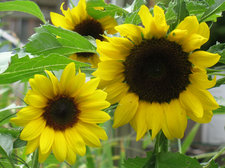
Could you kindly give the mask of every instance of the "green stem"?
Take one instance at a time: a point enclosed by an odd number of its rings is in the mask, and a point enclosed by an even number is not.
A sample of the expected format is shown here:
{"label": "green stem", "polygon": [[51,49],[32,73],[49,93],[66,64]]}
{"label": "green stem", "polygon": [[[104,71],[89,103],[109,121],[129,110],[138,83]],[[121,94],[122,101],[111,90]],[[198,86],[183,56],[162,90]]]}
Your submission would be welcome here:
{"label": "green stem", "polygon": [[178,139],[178,149],[179,153],[182,153],[181,141],[182,140]]}
{"label": "green stem", "polygon": [[32,167],[30,168],[39,168],[40,166],[39,162],[38,161],[38,150],[37,148],[33,154],[32,163]]}
{"label": "green stem", "polygon": [[73,0],[70,0],[70,3],[74,9],[75,6],[72,1]]}
{"label": "green stem", "polygon": [[222,149],[213,156],[203,168],[209,168],[211,162],[216,160],[225,150],[225,147],[222,148]]}

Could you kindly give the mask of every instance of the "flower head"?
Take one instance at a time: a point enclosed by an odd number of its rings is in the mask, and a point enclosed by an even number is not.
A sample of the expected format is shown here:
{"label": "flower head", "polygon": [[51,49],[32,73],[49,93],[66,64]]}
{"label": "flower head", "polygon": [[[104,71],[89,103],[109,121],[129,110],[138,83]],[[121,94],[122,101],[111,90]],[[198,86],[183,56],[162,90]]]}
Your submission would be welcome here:
{"label": "flower head", "polygon": [[75,67],[74,63],[69,63],[63,71],[60,81],[50,72],[46,70],[49,78],[43,75],[36,75],[31,79],[29,81],[32,89],[28,91],[24,99],[28,106],[22,109],[17,113],[17,117],[11,119],[11,121],[18,125],[23,126],[24,128],[21,133],[20,138],[23,140],[28,141],[26,148],[26,154],[32,153],[35,149],[39,148],[39,161],[43,162],[52,151],[56,158],[61,162],[65,160],[72,164],[76,161],[76,154],[83,156],[86,151],[86,145],[96,147],[100,146],[100,140],[98,139],[106,140],[107,136],[104,130],[96,124],[98,123],[102,123],[110,119],[109,115],[101,110],[111,105],[105,100],[106,96],[105,92],[101,90],[96,90],[100,79],[92,79],[85,83],[85,74],[80,72],[75,76]]}
{"label": "flower head", "polygon": [[[77,6],[72,9],[70,9],[64,10],[63,7],[64,3],[62,3],[61,8],[63,15],[58,14],[53,12],[50,13],[51,20],[54,25],[56,26],[60,26],[63,28],[74,31],[78,33],[83,36],[91,36],[95,38],[96,39],[103,40],[103,35],[105,31],[110,34],[112,34],[116,33],[115,29],[114,28],[117,24],[117,23],[114,18],[110,17],[112,16],[107,16],[103,18],[99,19],[95,19],[88,14],[86,8],[86,0],[80,0]],[[97,67],[98,61],[99,63],[99,58],[97,54],[85,52],[83,53],[77,53],[72,55],[71,58],[76,60],[79,61],[84,62],[91,63],[93,67]]]}
{"label": "flower head", "polygon": [[125,24],[115,27],[122,37],[117,37],[107,38],[108,41],[97,41],[97,50],[100,55],[100,62],[97,70],[92,74],[98,77],[103,81],[101,85],[105,87],[105,90],[108,94],[107,100],[113,103],[119,102],[118,106],[114,114],[114,127],[119,127],[129,122],[137,133],[137,140],[143,137],[148,130],[152,130],[152,138],[154,138],[161,129],[168,139],[177,138],[182,138],[187,125],[187,115],[196,122],[205,123],[210,122],[212,115],[212,110],[218,108],[218,104],[210,93],[206,89],[213,87],[217,79],[209,80],[205,68],[212,66],[217,63],[220,57],[218,54],[213,54],[205,51],[197,50],[209,39],[209,28],[205,22],[199,23],[195,16],[187,16],[172,32],[168,33],[169,26],[167,25],[164,12],[160,7],[155,6],[153,11],[154,17],[146,6],[142,6],[139,12],[139,15],[142,21],[143,27],[130,24]]}

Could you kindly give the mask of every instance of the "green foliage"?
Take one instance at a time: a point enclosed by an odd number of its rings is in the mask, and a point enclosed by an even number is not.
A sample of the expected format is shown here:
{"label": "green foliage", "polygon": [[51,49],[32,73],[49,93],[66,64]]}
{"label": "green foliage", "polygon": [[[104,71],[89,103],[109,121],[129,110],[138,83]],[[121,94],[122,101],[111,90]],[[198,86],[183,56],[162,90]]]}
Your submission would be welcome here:
{"label": "green foliage", "polygon": [[87,168],[95,168],[95,165],[91,151],[89,147],[87,147],[86,150],[86,156],[87,164]]}
{"label": "green foliage", "polygon": [[79,52],[87,52],[96,53],[96,47],[92,44],[84,37],[75,32],[63,29],[59,27],[58,28],[54,26],[46,24],[36,29],[36,34],[35,34],[30,38],[30,42],[25,45],[25,51],[30,53],[34,55],[47,55],[52,53],[56,53],[67,56]]}
{"label": "green foliage", "polygon": [[146,4],[145,0],[134,0],[131,6],[129,6],[128,10],[131,11],[131,12],[126,15],[124,23],[134,24],[137,25],[141,23],[141,20],[138,14],[139,10],[142,5]]}
{"label": "green foliage", "polygon": [[219,168],[219,166],[213,159],[210,163],[209,167],[207,168]]}
{"label": "green foliage", "polygon": [[[225,1],[223,0],[215,0],[215,3],[208,8],[203,15],[200,20],[201,21],[214,21],[215,23],[216,19],[215,20],[216,16],[216,15],[220,14],[218,15],[221,16],[221,12],[224,11],[225,11]],[[208,19],[208,18],[212,18],[213,19]]]}
{"label": "green foliage", "polygon": [[42,13],[38,5],[35,3],[34,2],[25,0],[26,1],[12,1],[0,2],[0,11],[15,11],[27,13],[32,15],[38,18],[43,22],[46,23],[46,21],[43,14]]}
{"label": "green foliage", "polygon": [[216,53],[220,54],[221,58],[220,58],[219,62],[225,64],[225,43],[218,43],[212,46],[208,49],[208,52],[215,53]]}
{"label": "green foliage", "polygon": [[[89,15],[96,19],[100,19],[106,16],[110,16],[115,17],[113,16],[117,15],[121,16],[126,14],[129,13],[125,10],[124,9],[112,4],[107,4],[103,1],[105,0],[91,0],[87,2],[87,11]],[[102,8],[104,9],[99,9],[99,7]]]}
{"label": "green foliage", "polygon": [[2,157],[0,159],[0,166],[10,168],[15,168],[15,166],[11,157],[9,157],[5,150],[0,146],[0,154]]}
{"label": "green foliage", "polygon": [[27,56],[20,58],[16,55],[11,58],[11,62],[8,68],[4,73],[0,74],[0,84],[10,83],[31,78],[32,77],[36,74],[43,74],[45,69],[46,70],[50,70],[50,71],[62,69],[69,63],[71,62],[75,62],[77,70],[78,69],[84,66],[88,66],[87,64],[75,61],[72,60],[64,56],[57,54],[51,54],[47,56],[42,56],[31,58]]}
{"label": "green foliage", "polygon": [[152,152],[148,152],[148,157],[144,158],[137,157],[135,158],[130,159],[132,158],[130,158],[124,161],[124,163],[123,168],[143,168],[146,163],[147,163],[148,159],[152,157]]}
{"label": "green foliage", "polygon": [[183,153],[185,154],[189,148],[193,141],[195,136],[196,135],[198,130],[199,130],[200,124],[198,123],[196,123],[192,128],[190,132],[188,134],[184,140],[184,142],[182,144],[181,149],[182,153]]}
{"label": "green foliage", "polygon": [[221,106],[217,109],[212,112],[215,114],[225,114],[225,106],[221,105],[219,105]]}

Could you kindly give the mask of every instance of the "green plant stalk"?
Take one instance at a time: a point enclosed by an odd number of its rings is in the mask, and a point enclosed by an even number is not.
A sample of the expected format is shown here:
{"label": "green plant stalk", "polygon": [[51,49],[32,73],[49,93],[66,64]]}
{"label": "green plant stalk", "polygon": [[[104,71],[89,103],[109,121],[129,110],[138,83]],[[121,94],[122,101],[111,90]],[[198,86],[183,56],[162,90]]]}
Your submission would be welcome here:
{"label": "green plant stalk", "polygon": [[182,153],[181,140],[179,139],[177,139],[178,145],[178,149],[179,153]]}
{"label": "green plant stalk", "polygon": [[225,150],[225,146],[211,158],[203,168],[209,168],[210,164],[213,160],[215,161]]}
{"label": "green plant stalk", "polygon": [[40,165],[38,161],[38,150],[37,148],[33,154],[32,160],[32,164],[31,168],[39,168],[40,166]]}

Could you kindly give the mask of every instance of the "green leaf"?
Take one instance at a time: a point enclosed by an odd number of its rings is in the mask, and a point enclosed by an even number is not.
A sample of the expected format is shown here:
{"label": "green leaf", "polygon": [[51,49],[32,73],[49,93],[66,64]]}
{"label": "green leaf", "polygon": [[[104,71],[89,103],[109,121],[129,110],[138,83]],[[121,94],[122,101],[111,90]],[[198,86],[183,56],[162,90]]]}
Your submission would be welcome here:
{"label": "green leaf", "polygon": [[[217,14],[222,12],[225,11],[225,1],[223,0],[215,0],[215,3],[209,7],[209,9],[205,11],[205,12],[202,17],[201,16],[200,22],[205,21],[209,21],[208,18],[214,16],[212,15],[217,15]],[[214,21],[216,20],[211,20]]]}
{"label": "green leaf", "polygon": [[185,0],[187,11],[188,9],[189,15],[194,15],[196,16],[199,21],[200,19],[205,12],[209,7],[209,4],[207,2],[200,0]]}
{"label": "green leaf", "polygon": [[[89,15],[96,19],[100,19],[104,17],[108,16],[115,17],[113,16],[117,15],[121,16],[127,14],[128,12],[122,8],[121,8],[118,6],[111,4],[107,4],[103,1],[105,0],[92,0],[87,2],[87,8],[86,8]],[[104,8],[102,9],[96,9],[99,7]]]}
{"label": "green leaf", "polygon": [[214,116],[216,114],[225,114],[225,106],[221,105],[220,106],[218,109],[214,110],[213,111]]}
{"label": "green leaf", "polygon": [[[19,109],[25,107],[23,106],[17,106],[17,105],[13,103],[13,104],[10,105],[2,109],[0,109],[0,113],[3,112],[14,109]],[[1,75],[1,74],[0,73],[0,75]]]}
{"label": "green leaf", "polygon": [[177,17],[176,13],[174,9],[176,5],[175,1],[170,1],[168,5],[168,7],[165,14],[167,24],[170,25],[176,24],[174,23],[177,21]]}
{"label": "green leaf", "polygon": [[222,85],[223,84],[225,84],[225,77],[221,78],[216,81],[216,85],[213,87],[218,87]]}
{"label": "green leaf", "polygon": [[30,42],[25,45],[24,47],[26,52],[28,52],[34,55],[47,55],[53,53],[57,53],[66,56],[79,52],[87,52],[96,53],[96,47],[92,44],[84,37],[75,32],[50,25],[44,25],[35,30],[37,33],[30,38]]}
{"label": "green leaf", "polygon": [[15,11],[27,13],[37,17],[38,18],[43,22],[46,23],[46,21],[43,14],[37,4],[31,1],[8,1],[6,2],[0,2],[0,11]]}
{"label": "green leaf", "polygon": [[156,167],[159,168],[201,168],[201,166],[197,160],[182,154],[178,153],[166,152],[168,153],[160,153],[157,157],[157,163]]}
{"label": "green leaf", "polygon": [[212,46],[208,49],[208,52],[214,53],[218,53],[221,57],[219,61],[221,63],[225,64],[225,43],[218,43]]}
{"label": "green leaf", "polygon": [[28,56],[20,58],[19,59],[17,54],[11,58],[11,62],[8,68],[4,73],[0,74],[0,84],[10,83],[15,82],[21,80],[28,79],[32,77],[36,74],[44,74],[44,70],[51,70],[49,71],[63,69],[65,66],[71,62],[75,62],[77,70],[81,67],[88,66],[88,64],[83,63],[72,60],[64,56],[57,54],[51,54],[47,56],[41,56],[33,58],[31,58]]}
{"label": "green leaf", "polygon": [[22,140],[18,138],[14,141],[13,146],[13,148],[20,148],[26,146],[27,142]]}
{"label": "green leaf", "polygon": [[148,159],[152,157],[152,152],[148,152],[148,157],[146,158],[139,158],[141,157],[132,158],[132,159],[130,158],[124,161],[124,165],[121,167],[126,168],[141,168],[145,165],[148,160]]}
{"label": "green leaf", "polygon": [[213,159],[210,163],[211,164],[207,167],[210,168],[219,168],[218,162],[217,164]]}
{"label": "green leaf", "polygon": [[188,11],[186,7],[186,2],[185,4],[184,0],[177,0],[176,3],[177,1],[176,7],[175,5],[174,9],[177,15],[177,24],[179,24],[185,17],[189,15]]}
{"label": "green leaf", "polygon": [[0,134],[0,146],[4,149],[8,156],[9,155],[12,153],[13,147],[13,139],[10,135],[4,134]]}
{"label": "green leaf", "polygon": [[184,141],[181,148],[182,153],[186,153],[186,152],[189,148],[192,143],[197,132],[200,126],[199,122],[198,124],[197,122],[192,128],[191,130],[184,140]]}
{"label": "green leaf", "polygon": [[146,1],[144,0],[134,0],[130,7],[131,7],[131,11],[133,12],[134,11],[139,11],[139,10],[141,6],[146,4]]}
{"label": "green leaf", "polygon": [[137,11],[127,14],[124,22],[126,24],[133,24],[137,25],[141,23],[141,20],[138,14],[139,11]]}
{"label": "green leaf", "polygon": [[10,128],[8,128],[0,127],[0,134],[4,134],[12,136],[13,138],[17,138],[18,137],[20,133],[20,129]]}
{"label": "green leaf", "polygon": [[2,155],[2,157],[6,158],[3,160],[4,159],[0,157],[0,164],[1,162],[0,166],[3,162],[4,165],[5,160],[7,160],[9,164],[7,164],[7,168],[15,168],[15,166],[12,159],[8,156],[6,152],[1,146],[0,144],[0,155]]}

